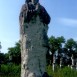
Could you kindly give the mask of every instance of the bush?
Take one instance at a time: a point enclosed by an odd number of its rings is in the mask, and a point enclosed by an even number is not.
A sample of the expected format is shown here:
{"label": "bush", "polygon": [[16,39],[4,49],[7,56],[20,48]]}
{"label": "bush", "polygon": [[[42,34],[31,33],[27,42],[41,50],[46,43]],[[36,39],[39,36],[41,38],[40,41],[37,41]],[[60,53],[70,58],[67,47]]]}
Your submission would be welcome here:
{"label": "bush", "polygon": [[5,75],[6,76],[10,76],[11,77],[11,75],[15,77],[15,76],[19,76],[20,74],[20,65],[11,64],[7,64],[7,65],[2,64],[1,67],[0,74],[1,76],[0,77]]}

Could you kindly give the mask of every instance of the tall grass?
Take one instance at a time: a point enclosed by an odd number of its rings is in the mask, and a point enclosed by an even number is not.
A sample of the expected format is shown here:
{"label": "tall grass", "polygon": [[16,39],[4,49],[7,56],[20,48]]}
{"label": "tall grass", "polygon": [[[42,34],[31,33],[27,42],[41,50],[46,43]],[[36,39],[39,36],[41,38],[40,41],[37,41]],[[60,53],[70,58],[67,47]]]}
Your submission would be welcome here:
{"label": "tall grass", "polygon": [[[48,66],[47,67],[47,74],[48,72],[49,76],[56,77],[77,77],[77,71],[75,70],[71,70],[71,68],[67,67],[59,68],[58,66],[56,67],[54,72],[53,73],[52,66],[50,65]],[[5,64],[1,65],[0,76],[1,77],[20,77],[20,70],[21,72],[20,67],[21,69],[20,65],[11,64],[3,65]]]}
{"label": "tall grass", "polygon": [[54,72],[53,73],[52,66],[50,64],[47,68],[47,71],[50,76],[55,77],[77,77],[77,71],[73,69],[72,69],[69,67],[59,68],[58,66],[56,67]]}

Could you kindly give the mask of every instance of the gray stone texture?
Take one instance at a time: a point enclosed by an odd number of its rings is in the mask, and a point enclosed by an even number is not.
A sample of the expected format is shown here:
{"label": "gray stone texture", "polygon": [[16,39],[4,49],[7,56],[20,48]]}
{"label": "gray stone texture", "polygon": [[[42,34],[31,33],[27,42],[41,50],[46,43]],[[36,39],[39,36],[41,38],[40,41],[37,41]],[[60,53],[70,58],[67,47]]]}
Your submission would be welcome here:
{"label": "gray stone texture", "polygon": [[[23,8],[24,9],[24,6],[23,6],[21,10],[20,16],[19,21],[20,19],[20,33],[21,49],[21,77],[43,77],[41,76],[45,73],[43,72],[46,72],[46,54],[48,50],[47,45],[48,47],[48,39],[47,34],[48,28],[48,24],[43,24],[45,23],[41,22],[39,15],[33,16],[31,20],[28,22],[24,22],[25,18],[27,21],[28,17],[27,19],[27,14],[25,14],[29,11],[27,10],[25,10],[26,12],[24,13],[22,12],[24,12]],[[23,13],[23,16],[21,14]],[[26,6],[26,3],[25,5]],[[28,7],[25,7],[26,8]]]}
{"label": "gray stone texture", "polygon": [[46,25],[42,25],[44,24],[40,22],[39,17],[35,18],[37,19],[35,23],[29,22],[31,23],[24,23],[24,25],[23,25],[25,29],[24,32],[24,34],[20,35],[21,39],[20,37],[21,43],[21,62],[22,60],[21,65],[21,77],[35,77],[34,75],[35,73],[36,77],[41,77],[45,71],[46,65],[46,53],[48,49],[44,46],[46,46],[46,43],[44,39],[43,31],[45,31],[46,37],[47,35],[48,26]]}

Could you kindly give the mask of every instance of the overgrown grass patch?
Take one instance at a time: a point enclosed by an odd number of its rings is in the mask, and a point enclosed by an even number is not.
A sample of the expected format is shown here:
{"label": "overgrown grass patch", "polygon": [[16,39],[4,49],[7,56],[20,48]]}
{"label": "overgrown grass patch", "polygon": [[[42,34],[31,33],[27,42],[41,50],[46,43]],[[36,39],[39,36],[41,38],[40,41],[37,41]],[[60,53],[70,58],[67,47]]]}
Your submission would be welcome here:
{"label": "overgrown grass patch", "polygon": [[[49,76],[54,77],[77,77],[77,71],[73,69],[72,69],[69,67],[58,68],[60,67],[58,66],[57,65],[54,72],[53,73],[52,66],[50,65],[48,66],[47,67],[47,74],[48,72]],[[20,65],[11,64],[7,64],[7,65],[2,64],[1,67],[0,73],[0,77],[20,77],[20,74],[21,70],[19,69],[21,69]]]}
{"label": "overgrown grass patch", "polygon": [[47,73],[48,71],[49,76],[56,77],[77,77],[77,71],[73,69],[69,68],[71,67],[67,67],[59,68],[57,65],[56,67],[54,72],[53,73],[52,66],[50,64],[47,68]]}

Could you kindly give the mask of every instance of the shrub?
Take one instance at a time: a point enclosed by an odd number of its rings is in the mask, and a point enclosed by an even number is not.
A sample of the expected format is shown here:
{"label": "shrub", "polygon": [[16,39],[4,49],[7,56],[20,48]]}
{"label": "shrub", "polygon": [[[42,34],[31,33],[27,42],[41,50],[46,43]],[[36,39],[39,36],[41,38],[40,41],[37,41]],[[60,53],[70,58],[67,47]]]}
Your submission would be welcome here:
{"label": "shrub", "polygon": [[20,75],[20,65],[11,64],[7,64],[7,65],[2,64],[1,67],[0,75],[2,75],[0,77],[6,75],[7,76],[11,75],[10,76],[11,77],[12,74],[12,76],[16,77],[14,76]]}

